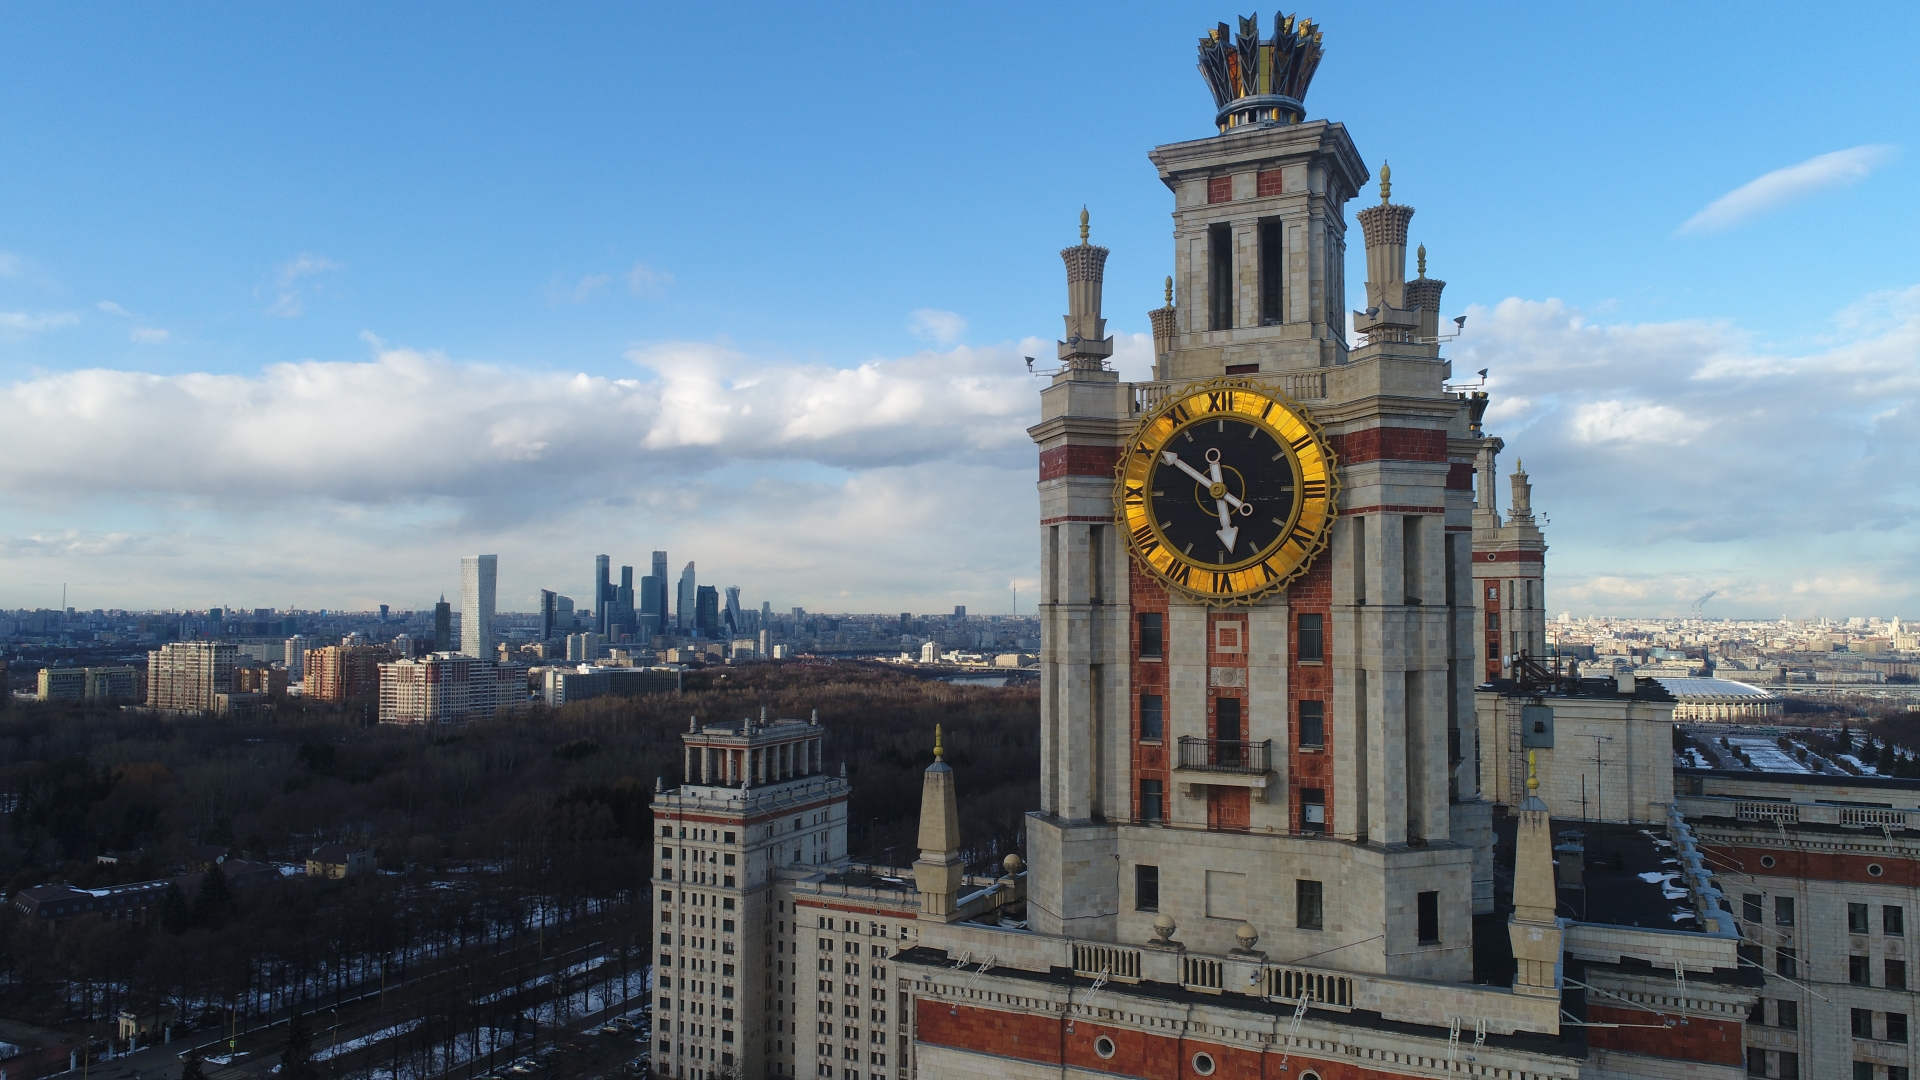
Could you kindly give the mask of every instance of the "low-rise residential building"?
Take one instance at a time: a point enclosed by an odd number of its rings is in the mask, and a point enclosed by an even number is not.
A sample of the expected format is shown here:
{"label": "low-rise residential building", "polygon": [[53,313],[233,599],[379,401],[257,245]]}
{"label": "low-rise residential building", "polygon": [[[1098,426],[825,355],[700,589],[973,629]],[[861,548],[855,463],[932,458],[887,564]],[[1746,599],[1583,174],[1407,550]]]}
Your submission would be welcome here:
{"label": "low-rise residential building", "polygon": [[307,874],[311,877],[334,879],[362,876],[373,872],[375,865],[375,853],[372,849],[336,842],[317,847],[307,858]]}

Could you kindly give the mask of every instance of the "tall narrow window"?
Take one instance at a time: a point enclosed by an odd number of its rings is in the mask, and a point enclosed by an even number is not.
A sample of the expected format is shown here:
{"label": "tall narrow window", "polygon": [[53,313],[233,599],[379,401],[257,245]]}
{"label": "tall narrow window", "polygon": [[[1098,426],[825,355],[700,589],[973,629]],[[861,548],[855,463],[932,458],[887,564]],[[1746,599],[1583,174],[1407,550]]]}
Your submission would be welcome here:
{"label": "tall narrow window", "polygon": [[1141,613],[1138,618],[1139,655],[1143,658],[1160,659],[1163,655],[1163,635],[1164,615],[1160,613]]}
{"label": "tall narrow window", "polygon": [[1436,890],[1417,893],[1417,924],[1418,940],[1421,945],[1438,944],[1440,940],[1439,905],[1439,894]]}
{"label": "tall narrow window", "polygon": [[1089,603],[1099,603],[1104,600],[1105,584],[1105,566],[1104,551],[1105,527],[1100,525],[1091,525],[1088,529],[1088,561]]}
{"label": "tall narrow window", "polygon": [[1222,223],[1208,226],[1208,270],[1210,329],[1217,331],[1231,329],[1233,325],[1234,271],[1232,229],[1229,224]]}
{"label": "tall narrow window", "polygon": [[1298,659],[1302,662],[1318,663],[1324,661],[1324,616],[1320,614],[1302,614],[1297,617],[1297,627]]}
{"label": "tall narrow window", "polygon": [[1216,739],[1226,742],[1239,742],[1243,736],[1241,709],[1241,701],[1237,698],[1224,697],[1216,700],[1215,704],[1216,718]]}
{"label": "tall narrow window", "polygon": [[1158,741],[1164,739],[1164,706],[1162,696],[1157,694],[1142,694],[1140,698],[1140,738],[1144,741]]}
{"label": "tall narrow window", "polygon": [[1324,716],[1325,702],[1316,700],[1302,700],[1297,703],[1299,745],[1304,748],[1324,748]]}
{"label": "tall narrow window", "polygon": [[1140,911],[1157,911],[1159,899],[1159,879],[1157,866],[1143,865],[1135,865],[1135,910]]}
{"label": "tall narrow window", "polygon": [[1781,896],[1775,896],[1775,924],[1781,926],[1791,926],[1795,924],[1795,901],[1793,897]]}
{"label": "tall narrow window", "polygon": [[1902,907],[1891,905],[1883,906],[1883,933],[1890,936],[1904,936],[1904,911]]}
{"label": "tall narrow window", "polygon": [[1324,833],[1326,829],[1326,813],[1324,789],[1302,789],[1300,794],[1302,823],[1303,831],[1311,833]]}
{"label": "tall narrow window", "polygon": [[1443,569],[1444,587],[1444,601],[1447,606],[1454,606],[1457,602],[1457,558],[1459,534],[1448,533],[1444,535],[1443,546],[1444,565]]}
{"label": "tall narrow window", "polygon": [[1303,929],[1319,930],[1323,928],[1323,889],[1321,881],[1305,880],[1296,880],[1296,927]]}
{"label": "tall narrow window", "polygon": [[1367,548],[1367,517],[1352,517],[1352,563],[1355,604],[1364,605],[1367,601],[1367,578],[1366,569],[1368,557]]}
{"label": "tall narrow window", "polygon": [[1261,222],[1258,230],[1262,326],[1280,325],[1284,320],[1285,247],[1285,228],[1279,220]]}
{"label": "tall narrow window", "polygon": [[1163,782],[1157,779],[1141,780],[1141,819],[1145,821],[1159,821],[1164,819],[1163,794]]}
{"label": "tall narrow window", "polygon": [[1417,515],[1402,516],[1402,565],[1403,603],[1410,605],[1421,605],[1422,584],[1421,519]]}
{"label": "tall narrow window", "polygon": [[1752,922],[1763,922],[1763,906],[1764,896],[1760,894],[1743,894],[1743,919]]}

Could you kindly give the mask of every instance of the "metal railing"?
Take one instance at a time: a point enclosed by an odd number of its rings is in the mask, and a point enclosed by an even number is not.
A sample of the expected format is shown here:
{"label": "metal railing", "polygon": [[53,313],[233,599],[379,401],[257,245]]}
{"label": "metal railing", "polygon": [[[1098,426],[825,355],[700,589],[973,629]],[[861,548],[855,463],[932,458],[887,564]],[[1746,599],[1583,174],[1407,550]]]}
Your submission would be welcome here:
{"label": "metal railing", "polygon": [[1269,771],[1272,741],[1214,740],[1183,736],[1179,741],[1179,768],[1215,772],[1242,774],[1261,774]]}
{"label": "metal railing", "polygon": [[1821,824],[1857,828],[1903,830],[1910,828],[1909,821],[1920,811],[1891,808],[1851,806],[1819,802],[1794,802],[1748,799],[1725,796],[1680,796],[1675,804],[1686,819],[1731,817],[1739,821],[1785,825],[1804,824]]}
{"label": "metal railing", "polygon": [[[1327,377],[1324,369],[1273,375],[1252,375],[1247,377],[1256,381],[1277,382],[1285,395],[1297,401],[1317,401],[1327,398]],[[1133,412],[1152,412],[1165,403],[1171,384],[1164,382],[1133,383]]]}

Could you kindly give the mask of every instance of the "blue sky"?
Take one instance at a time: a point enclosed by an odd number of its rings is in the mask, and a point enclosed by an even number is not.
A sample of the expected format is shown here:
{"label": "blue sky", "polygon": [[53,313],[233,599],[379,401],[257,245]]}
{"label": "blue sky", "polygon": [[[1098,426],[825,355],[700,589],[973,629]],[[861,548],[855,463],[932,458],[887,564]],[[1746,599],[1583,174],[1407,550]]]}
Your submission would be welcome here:
{"label": "blue sky", "polygon": [[[743,7],[707,16],[673,6],[0,7],[0,395],[14,425],[0,514],[0,606],[52,604],[67,580],[77,604],[416,605],[455,583],[459,553],[500,550],[505,602],[519,607],[542,585],[580,592],[597,551],[640,566],[655,546],[782,608],[1003,610],[1010,583],[1034,578],[1030,385],[1012,367],[1057,334],[1065,296],[1058,256],[1084,203],[1109,247],[1108,315],[1116,332],[1142,333],[1171,260],[1168,195],[1144,156],[1152,145],[1207,135],[1211,109],[1192,54],[1205,27],[1246,12],[1200,5]],[[1552,515],[1554,607],[1613,613],[1674,611],[1713,587],[1725,614],[1887,614],[1911,597],[1913,378],[1920,331],[1920,216],[1914,212],[1916,9],[1862,4],[1821,19],[1789,6],[1327,5],[1310,10],[1328,37],[1308,114],[1343,121],[1373,168],[1386,158],[1453,309],[1472,313],[1457,367],[1493,366],[1500,428]]]}

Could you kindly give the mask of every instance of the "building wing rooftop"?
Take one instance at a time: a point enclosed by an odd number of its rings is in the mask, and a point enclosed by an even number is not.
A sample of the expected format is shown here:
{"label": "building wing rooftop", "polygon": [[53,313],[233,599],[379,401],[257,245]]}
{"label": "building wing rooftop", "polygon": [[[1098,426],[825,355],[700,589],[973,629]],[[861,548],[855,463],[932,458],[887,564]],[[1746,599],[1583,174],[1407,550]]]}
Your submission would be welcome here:
{"label": "building wing rooftop", "polygon": [[1657,681],[1679,700],[1686,703],[1737,700],[1777,700],[1779,696],[1771,691],[1739,681],[1715,678],[1673,677],[1655,677]]}

